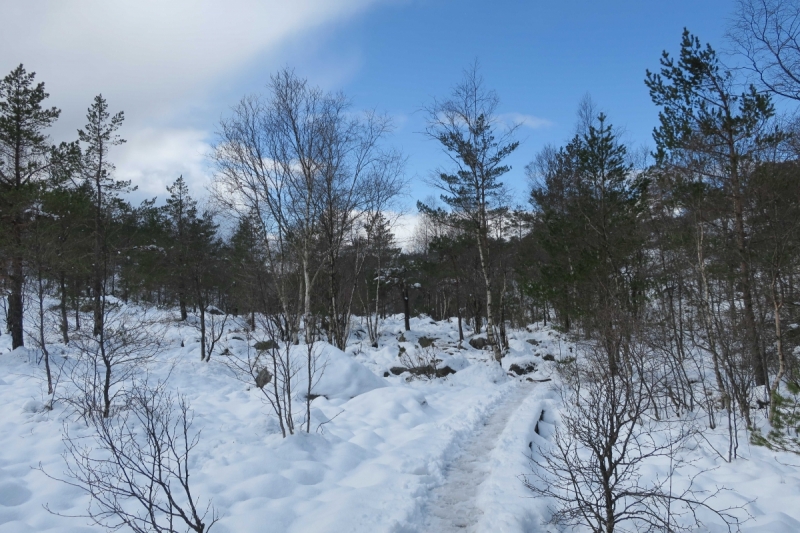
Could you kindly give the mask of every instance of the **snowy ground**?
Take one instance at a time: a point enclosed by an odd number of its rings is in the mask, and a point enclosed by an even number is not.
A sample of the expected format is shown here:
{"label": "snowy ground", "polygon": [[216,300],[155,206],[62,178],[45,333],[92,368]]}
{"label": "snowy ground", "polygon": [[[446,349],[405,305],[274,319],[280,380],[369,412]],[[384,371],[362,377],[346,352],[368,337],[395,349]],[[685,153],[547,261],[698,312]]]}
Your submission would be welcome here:
{"label": "snowy ground", "polygon": [[[557,530],[546,524],[548,502],[532,498],[518,477],[529,471],[528,455],[547,439],[533,432],[544,411],[541,428],[557,423],[558,402],[553,379],[556,362],[542,360],[543,356],[568,357],[571,345],[552,330],[537,327],[511,333],[511,351],[502,368],[491,361],[490,352],[459,346],[455,322],[435,323],[426,317],[412,319],[412,331],[403,333],[401,316],[385,321],[380,348],[372,349],[356,338],[345,354],[327,346],[329,364],[318,392],[326,394],[313,400],[311,432],[282,439],[275,419],[257,391],[235,379],[223,364],[224,355],[215,355],[209,364],[200,362],[196,330],[172,322],[166,334],[169,344],[148,371],[188,397],[195,414],[194,427],[202,430],[200,443],[194,452],[192,484],[201,498],[211,498],[221,517],[211,531],[222,533],[275,532],[384,532],[409,533],[460,531],[514,533]],[[34,350],[9,351],[10,336],[1,336],[0,347],[0,533],[56,532],[75,533],[102,530],[84,520],[48,514],[43,505],[64,515],[83,513],[87,498],[76,489],[49,479],[36,466],[57,477],[64,471],[62,427],[82,431],[61,404],[46,412],[43,373]],[[700,481],[707,489],[723,485],[731,490],[723,495],[725,504],[745,505],[754,518],[742,530],[784,533],[800,531],[800,466],[800,459],[749,446],[743,434],[740,460],[726,464],[704,441],[690,451],[704,468],[717,467]],[[438,380],[407,380],[408,374],[383,376],[397,363],[400,346],[411,352],[422,335],[433,339],[443,361],[458,372]],[[508,374],[509,365],[535,363],[536,371],[520,378]],[[223,344],[233,351],[244,349],[240,332],[230,331]],[[726,436],[706,432],[709,442],[722,448]],[[710,521],[709,531],[723,530]],[[56,363],[62,354],[54,347]]]}

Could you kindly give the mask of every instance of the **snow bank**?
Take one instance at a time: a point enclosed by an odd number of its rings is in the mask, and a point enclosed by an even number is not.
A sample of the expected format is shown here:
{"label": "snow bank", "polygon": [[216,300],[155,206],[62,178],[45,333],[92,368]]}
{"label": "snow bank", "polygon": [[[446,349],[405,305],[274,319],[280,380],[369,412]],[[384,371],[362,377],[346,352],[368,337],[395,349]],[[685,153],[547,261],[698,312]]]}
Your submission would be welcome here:
{"label": "snow bank", "polygon": [[[384,379],[376,375],[367,368],[339,349],[327,343],[321,342],[315,342],[312,348],[312,356],[317,358],[317,367],[322,374],[312,386],[312,393],[329,398],[349,399],[359,395],[388,385]],[[294,346],[294,357],[303,358],[307,357],[307,346]],[[307,376],[301,376],[301,389],[306,391]]]}
{"label": "snow bank", "polygon": [[[528,472],[528,443],[546,442],[532,431],[542,410],[554,414],[559,406],[550,383],[524,381],[529,377],[537,381],[549,379],[557,363],[543,360],[546,354],[558,359],[570,357],[569,342],[546,328],[509,332],[511,349],[502,367],[492,361],[491,352],[459,347],[456,321],[435,323],[425,316],[411,319],[412,332],[404,332],[402,315],[384,322],[378,350],[355,338],[345,353],[324,342],[312,346],[325,370],[313,389],[318,396],[311,404],[310,434],[299,433],[284,440],[260,391],[233,378],[221,355],[214,355],[210,363],[200,363],[196,329],[170,321],[166,335],[167,346],[148,370],[152,379],[168,379],[169,386],[187,396],[195,413],[194,428],[203,432],[192,457],[192,490],[203,501],[210,497],[222,518],[212,531],[219,533],[254,533],[266,531],[297,533],[423,533],[431,491],[444,483],[448,466],[462,453],[487,420],[519,386],[530,388],[530,393],[510,417],[486,460],[489,471],[474,500],[483,514],[476,531],[507,533],[546,531],[547,501],[532,499],[517,476]],[[46,477],[37,466],[57,477],[64,473],[60,432],[65,421],[78,429],[61,403],[47,411],[46,385],[35,351],[18,350],[10,354],[10,336],[1,335],[0,346],[0,533],[90,533],[102,530],[83,521],[46,513],[43,504],[64,515],[84,513],[88,499],[79,490]],[[755,519],[742,527],[744,532],[768,531],[778,533],[800,531],[800,462],[795,457],[747,446],[743,435],[739,461],[724,464],[707,443],[700,442],[692,452],[704,467],[719,467],[702,480],[706,489],[722,484],[730,488],[723,503],[744,504]],[[423,337],[431,338],[445,363],[458,371],[444,379],[407,381],[402,376],[381,377],[384,371],[397,363],[401,334],[410,350]],[[235,353],[248,349],[248,342],[234,320],[221,345]],[[508,376],[508,367],[513,363],[535,362],[537,372],[518,378]],[[724,429],[704,433],[712,445],[722,450],[725,436]],[[53,343],[55,370],[71,349]],[[305,415],[300,394],[296,408],[298,429]],[[292,348],[292,356],[304,360],[307,354],[303,345]],[[708,531],[721,531],[712,521]],[[304,391],[300,380],[294,390]],[[547,415],[543,427],[554,420]]]}

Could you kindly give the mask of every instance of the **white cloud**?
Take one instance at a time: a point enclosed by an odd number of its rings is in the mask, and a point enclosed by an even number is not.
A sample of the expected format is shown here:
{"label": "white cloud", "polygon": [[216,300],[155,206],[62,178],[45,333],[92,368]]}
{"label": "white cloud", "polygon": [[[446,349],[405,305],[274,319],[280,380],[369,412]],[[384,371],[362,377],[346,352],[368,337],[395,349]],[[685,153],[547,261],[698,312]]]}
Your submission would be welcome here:
{"label": "white cloud", "polygon": [[395,237],[395,241],[403,250],[408,250],[412,243],[414,232],[420,217],[418,213],[414,212],[405,213],[387,212],[386,217],[393,222],[392,231]]}
{"label": "white cloud", "polygon": [[290,2],[275,0],[134,0],[109,1],[105,0],[51,0],[31,2],[3,2],[0,15],[5,22],[0,41],[3,51],[0,67],[7,72],[21,61],[61,93],[81,93],[87,107],[91,96],[101,91],[122,108],[162,106],[172,104],[174,98],[196,93],[208,84],[236,71],[255,57],[279,46],[288,39],[318,27],[338,21],[360,12],[376,0],[294,0]]}
{"label": "white cloud", "polygon": [[211,129],[229,104],[210,101],[213,96],[232,92],[239,95],[236,85],[249,68],[264,68],[265,57],[281,67],[285,62],[275,55],[288,43],[318,35],[320,30],[349,19],[381,0],[80,0],[0,1],[0,18],[4,23],[0,38],[0,77],[22,62],[28,71],[34,71],[52,96],[47,103],[62,108],[62,116],[51,133],[55,141],[76,139],[76,129],[85,125],[85,113],[95,94],[103,93],[112,113],[124,109],[127,120],[119,132],[128,142],[113,154],[120,178],[133,180],[143,193],[164,195],[164,186],[182,173],[196,187],[208,177],[203,158],[211,135],[201,129]]}
{"label": "white cloud", "polygon": [[510,125],[517,124],[533,129],[537,129],[551,126],[554,124],[549,120],[531,115],[514,112],[510,113],[506,113],[498,115],[499,120]]}
{"label": "white cloud", "polygon": [[205,196],[205,189],[212,177],[206,160],[211,148],[207,140],[208,133],[202,130],[188,129],[163,129],[145,128],[135,132],[128,142],[115,150],[112,155],[117,168],[116,175],[117,179],[130,180],[139,187],[137,197],[150,198],[157,195],[162,202],[167,195],[166,186],[171,185],[175,179],[182,175],[195,198]]}

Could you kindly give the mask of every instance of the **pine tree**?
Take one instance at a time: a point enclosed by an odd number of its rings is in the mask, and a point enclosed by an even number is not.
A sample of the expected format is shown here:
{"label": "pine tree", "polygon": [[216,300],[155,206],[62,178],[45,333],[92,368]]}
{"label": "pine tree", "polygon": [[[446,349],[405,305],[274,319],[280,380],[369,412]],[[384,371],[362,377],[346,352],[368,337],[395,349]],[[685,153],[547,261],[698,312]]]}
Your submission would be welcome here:
{"label": "pine tree", "polygon": [[495,113],[499,100],[494,92],[486,89],[475,65],[465,73],[464,80],[454,89],[450,100],[435,103],[429,110],[428,135],[439,142],[455,167],[455,172],[440,171],[434,181],[434,185],[442,191],[440,198],[450,209],[450,213],[435,209],[422,203],[418,203],[419,210],[440,219],[453,221],[474,238],[479,254],[486,294],[487,336],[498,362],[503,355],[495,335],[494,307],[490,261],[490,226],[496,218],[506,211],[503,185],[500,178],[512,168],[503,162],[519,146],[518,142],[510,140],[511,131],[500,134]]}
{"label": "pine tree", "polygon": [[749,243],[745,223],[743,186],[748,169],[765,150],[773,149],[783,136],[768,128],[775,111],[769,95],[760,93],[751,85],[742,93],[735,93],[733,75],[722,65],[711,45],[701,46],[700,39],[684,29],[678,61],[663,52],[660,73],[647,72],[646,82],[653,102],[661,109],[659,113],[660,126],[653,131],[657,147],[656,160],[661,166],[684,169],[699,181],[719,189],[729,199],[733,224],[733,238],[738,258],[738,285],[741,289],[747,344],[746,351],[756,383],[761,386],[767,383],[766,368],[761,348],[754,309],[753,284],[748,247]]}
{"label": "pine tree", "polygon": [[114,167],[109,158],[109,149],[126,142],[116,134],[124,119],[124,115],[121,111],[112,116],[108,113],[108,105],[102,95],[97,95],[87,112],[87,123],[84,130],[78,130],[79,140],[86,146],[83,150],[83,165],[84,179],[91,184],[94,208],[94,244],[92,270],[93,309],[94,321],[94,335],[101,335],[103,324],[105,286],[108,269],[107,226],[111,205],[120,192],[130,190],[130,182],[114,180],[112,176]]}
{"label": "pine tree", "polygon": [[188,187],[181,175],[172,185],[167,187],[169,193],[164,210],[169,225],[170,243],[168,254],[168,259],[172,275],[172,284],[177,293],[179,304],[181,321],[187,319],[187,289],[186,282],[188,275],[187,266],[189,249],[189,225],[197,216],[197,202],[190,197]]}
{"label": "pine tree", "polygon": [[211,302],[214,289],[220,289],[222,284],[222,271],[223,261],[221,255],[221,244],[216,235],[217,227],[213,220],[211,213],[205,212],[200,216],[191,216],[187,221],[187,230],[188,236],[187,245],[187,270],[189,285],[193,290],[195,300],[199,313],[201,348],[201,360],[209,361],[211,351],[207,349],[207,332],[206,313]]}
{"label": "pine tree", "polygon": [[366,245],[367,253],[373,260],[374,269],[366,269],[366,287],[368,295],[371,289],[374,285],[374,317],[371,310],[365,305],[365,312],[367,327],[371,345],[377,349],[380,331],[381,299],[381,294],[385,292],[387,281],[387,270],[393,266],[393,261],[400,252],[399,248],[395,247],[394,238],[389,221],[383,213],[377,211],[367,218],[365,225],[367,241]]}
{"label": "pine tree", "polygon": [[547,255],[542,263],[539,280],[528,287],[529,292],[554,301],[565,328],[570,328],[572,319],[579,319],[587,333],[597,333],[607,353],[610,371],[616,374],[619,357],[620,336],[635,315],[642,292],[639,274],[643,243],[639,218],[647,183],[642,177],[635,177],[627,156],[627,150],[607,121],[607,117],[602,113],[586,125],[586,131],[577,135],[564,147],[558,150],[546,149],[528,169],[529,175],[534,181],[530,200],[537,211],[534,236],[538,244]]}
{"label": "pine tree", "polygon": [[42,103],[49,95],[45,91],[43,83],[34,84],[35,73],[27,73],[21,64],[0,82],[0,225],[0,245],[9,267],[10,293],[8,297],[7,326],[12,336],[12,348],[23,346],[23,306],[25,230],[30,218],[29,208],[47,175],[50,147],[44,131],[56,121],[61,112],[56,108],[43,109]]}

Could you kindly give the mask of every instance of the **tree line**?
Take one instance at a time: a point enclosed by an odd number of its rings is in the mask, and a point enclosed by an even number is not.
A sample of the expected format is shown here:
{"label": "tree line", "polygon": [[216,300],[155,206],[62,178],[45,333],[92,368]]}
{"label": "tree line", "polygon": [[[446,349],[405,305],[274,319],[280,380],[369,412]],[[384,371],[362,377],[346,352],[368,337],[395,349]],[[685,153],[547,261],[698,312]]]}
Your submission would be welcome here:
{"label": "tree line", "polygon": [[46,87],[21,65],[0,81],[0,288],[4,293],[6,325],[14,348],[30,341],[45,350],[53,331],[46,331],[45,315],[56,317],[55,332],[65,344],[83,319],[92,321],[94,335],[102,335],[109,295],[126,302],[176,307],[181,321],[196,312],[204,341],[209,312],[266,318],[282,340],[305,343],[321,338],[343,349],[353,334],[379,345],[382,318],[403,312],[407,330],[410,316],[424,313],[435,319],[457,317],[461,339],[483,332],[498,361],[508,346],[506,330],[540,320],[597,343],[603,350],[609,373],[630,372],[636,364],[635,345],[645,343],[663,367],[671,409],[692,409],[710,397],[698,391],[694,370],[701,352],[712,357],[708,386],[719,392],[721,405],[750,421],[754,390],[767,390],[760,400],[768,404],[782,382],[797,378],[800,194],[796,116],[776,114],[773,98],[798,100],[800,82],[791,60],[800,57],[800,46],[772,47],[787,29],[772,22],[792,15],[791,2],[743,1],[731,33],[757,77],[753,84],[727,67],[714,49],[686,30],[677,57],[664,52],[657,69],[646,73],[645,84],[659,113],[652,155],[643,155],[625,144],[609,118],[589,100],[581,102],[576,133],[561,146],[546,146],[525,169],[531,187],[527,206],[513,205],[501,178],[510,170],[506,158],[519,148],[514,126],[499,121],[497,93],[487,88],[476,65],[468,69],[451,94],[428,104],[426,134],[446,155],[429,182],[441,191],[440,198],[418,203],[420,221],[411,244],[402,250],[392,232],[398,198],[406,185],[405,155],[390,146],[391,120],[378,112],[356,112],[346,95],[314,87],[289,68],[275,73],[263,94],[244,97],[219,124],[211,162],[215,177],[206,206],[199,205],[182,176],[169,185],[163,206],[152,199],[135,206],[126,199],[133,185],[114,178],[113,148],[122,143],[123,112],[113,113],[101,94],[89,106],[85,124],[74,141],[54,145],[46,134],[61,112],[46,106]]}

